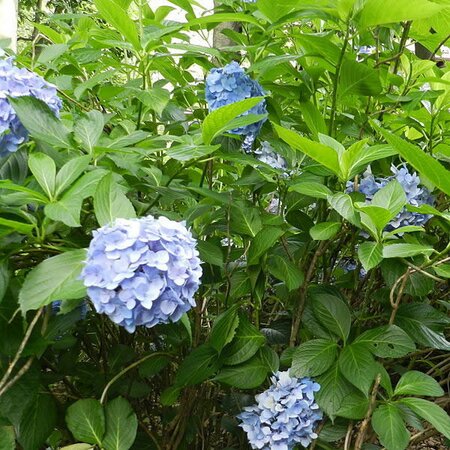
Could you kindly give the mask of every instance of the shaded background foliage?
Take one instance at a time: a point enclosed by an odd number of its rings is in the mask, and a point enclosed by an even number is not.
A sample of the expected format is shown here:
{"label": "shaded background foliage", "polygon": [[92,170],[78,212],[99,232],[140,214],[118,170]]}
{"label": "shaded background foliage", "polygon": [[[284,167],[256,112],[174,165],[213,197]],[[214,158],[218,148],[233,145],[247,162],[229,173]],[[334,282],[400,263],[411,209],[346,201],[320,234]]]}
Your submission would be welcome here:
{"label": "shaded background foliage", "polygon": [[[302,2],[286,0],[274,9],[272,0],[258,0],[255,5],[223,0],[212,15],[195,16],[190,1],[172,1],[186,12],[186,23],[166,20],[170,7],[151,8],[153,3],[97,0],[93,2],[49,2],[43,15],[31,3],[21,2],[21,21],[29,24],[23,33],[16,65],[30,68],[56,85],[65,106],[58,121],[43,104],[26,97],[9,100],[33,139],[0,162],[0,281],[0,440],[5,449],[57,448],[80,442],[79,448],[249,448],[235,416],[268,386],[268,377],[280,367],[297,376],[310,376],[322,386],[315,399],[324,413],[315,448],[369,448],[405,449],[432,433],[449,438],[448,400],[449,370],[449,173],[450,74],[440,52],[450,28],[449,1],[399,0],[388,9],[380,0]],[[85,318],[83,312],[86,293],[79,276],[93,232],[107,218],[141,216],[151,214],[186,221],[196,237],[204,271],[196,307],[179,322],[129,333],[90,308]],[[203,77],[214,67],[221,67],[235,59],[265,88],[268,117],[249,155],[240,150],[244,138],[225,132],[261,118],[235,119],[257,103],[250,99],[208,114]],[[367,203],[361,188],[368,165],[376,178],[390,177],[392,165],[401,170],[403,164],[433,196],[432,204],[408,206],[405,183],[390,182]],[[241,23],[241,27],[223,31],[231,45],[223,48],[192,46],[187,31],[204,33],[225,22]],[[268,144],[287,161],[285,170],[261,162],[257,157]],[[407,228],[387,227],[401,211],[430,216]],[[410,46],[417,41],[428,51],[415,55]],[[61,300],[57,315],[50,305]]]}

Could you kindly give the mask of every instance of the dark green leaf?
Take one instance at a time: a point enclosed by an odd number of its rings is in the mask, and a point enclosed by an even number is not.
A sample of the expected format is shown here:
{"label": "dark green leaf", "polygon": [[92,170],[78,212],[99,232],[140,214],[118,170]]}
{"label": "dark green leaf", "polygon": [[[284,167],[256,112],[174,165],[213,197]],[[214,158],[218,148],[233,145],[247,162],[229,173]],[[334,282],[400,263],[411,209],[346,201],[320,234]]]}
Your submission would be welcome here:
{"label": "dark green leaf", "polygon": [[362,265],[366,271],[368,271],[377,266],[383,259],[382,254],[382,245],[378,243],[372,242],[364,242],[359,245],[358,250],[358,257]]}
{"label": "dark green leaf", "polygon": [[102,447],[106,450],[126,450],[130,449],[134,442],[136,436],[138,424],[136,415],[127,400],[121,397],[118,397],[108,402],[105,408],[106,422],[106,432],[102,442]]}
{"label": "dark green leaf", "polygon": [[80,142],[88,153],[92,153],[94,148],[97,144],[102,134],[105,122],[103,115],[100,111],[93,110],[88,112],[74,122],[74,132],[75,136]]}
{"label": "dark green leaf", "polygon": [[96,444],[100,446],[105,432],[105,418],[103,408],[99,401],[94,399],[81,399],[74,403],[67,409],[66,418],[66,422],[69,429],[73,435],[77,440],[84,441],[91,444]]}
{"label": "dark green leaf", "polygon": [[338,346],[335,342],[324,339],[317,339],[315,340],[311,340],[299,346],[296,350],[293,356],[291,372],[293,376],[299,377],[310,376],[317,376],[323,374],[334,363],[337,358],[338,352]]}
{"label": "dark green leaf", "polygon": [[369,401],[368,397],[364,395],[359,391],[355,391],[346,396],[342,402],[337,414],[340,417],[356,420],[360,420],[364,418],[367,412],[369,405]]}
{"label": "dark green leaf", "polygon": [[292,262],[288,258],[284,258],[278,255],[275,255],[270,257],[268,265],[268,269],[271,274],[278,279],[284,282],[286,286],[289,291],[299,288],[303,283],[304,279],[304,275],[298,266]]}
{"label": "dark green leaf", "polygon": [[435,379],[428,375],[418,371],[412,370],[403,374],[398,382],[394,392],[395,395],[409,395],[428,396],[439,397],[444,395],[445,393],[439,384]]}
{"label": "dark green leaf", "polygon": [[213,329],[212,327],[209,343],[211,346],[219,352],[223,349],[223,347],[232,341],[236,333],[236,330],[239,324],[239,318],[237,312],[237,307],[232,307],[226,311],[219,316],[217,318],[214,322]]}
{"label": "dark green leaf", "polygon": [[374,411],[372,418],[372,426],[377,434],[382,445],[388,450],[403,450],[407,448],[409,441],[410,435],[403,420],[401,411],[396,405],[388,403],[377,406],[379,407]]}
{"label": "dark green leaf", "polygon": [[251,265],[257,264],[259,262],[259,258],[271,248],[284,233],[284,229],[273,227],[265,227],[256,234],[250,245],[248,253],[248,264]]}
{"label": "dark green leaf", "polygon": [[326,240],[330,239],[337,234],[341,227],[341,222],[324,222],[315,225],[309,230],[310,236],[315,240]]}
{"label": "dark green leaf", "polygon": [[0,450],[15,450],[16,448],[15,437],[14,428],[11,426],[0,426]]}
{"label": "dark green leaf", "polygon": [[383,250],[383,258],[402,258],[414,256],[422,254],[429,255],[435,251],[432,247],[418,244],[411,244],[402,243],[396,244],[384,245]]}

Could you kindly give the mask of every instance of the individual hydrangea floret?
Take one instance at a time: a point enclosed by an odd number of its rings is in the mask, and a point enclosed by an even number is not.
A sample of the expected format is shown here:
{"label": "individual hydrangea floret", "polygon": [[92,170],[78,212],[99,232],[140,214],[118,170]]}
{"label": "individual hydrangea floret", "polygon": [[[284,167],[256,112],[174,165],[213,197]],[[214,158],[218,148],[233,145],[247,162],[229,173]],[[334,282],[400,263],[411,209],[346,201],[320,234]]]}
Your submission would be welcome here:
{"label": "individual hydrangea floret", "polygon": [[[205,92],[206,99],[210,112],[222,107],[249,98],[263,96],[264,92],[259,83],[249,77],[236,61],[234,61],[222,68],[213,68],[206,77]],[[250,144],[254,141],[266,119],[254,123],[228,131],[233,134],[242,135],[246,136]],[[252,108],[242,115],[255,114],[267,114],[265,99]]]}
{"label": "individual hydrangea floret", "polygon": [[285,171],[287,167],[287,162],[281,155],[276,152],[269,142],[263,141],[258,149],[254,152],[258,160],[271,166],[272,168]]}
{"label": "individual hydrangea floret", "polygon": [[147,216],[139,219],[118,219],[111,225],[107,225],[95,231],[88,250],[87,259],[81,275],[90,297],[97,312],[106,314],[113,322],[125,327],[127,331],[134,332],[137,326],[153,327],[157,324],[178,321],[184,313],[195,306],[194,295],[199,288],[202,271],[196,248],[196,241],[183,222],[178,222],[162,217]]}
{"label": "individual hydrangea floret", "polygon": [[[375,194],[377,192],[391,181],[395,179],[400,183],[404,190],[408,204],[417,207],[424,204],[433,205],[433,197],[425,186],[420,186],[420,179],[416,172],[410,173],[406,166],[402,165],[399,169],[394,166],[390,167],[394,175],[384,178],[375,178],[371,171],[370,166],[364,173],[356,190],[364,194],[366,198],[366,202],[370,202]],[[386,229],[391,230],[410,225],[423,226],[431,217],[430,215],[407,211],[406,206],[400,212],[388,225]],[[347,192],[353,192],[356,184],[352,181],[347,181]]]}
{"label": "individual hydrangea floret", "polygon": [[246,432],[250,444],[253,449],[276,450],[290,450],[299,444],[306,447],[310,444],[312,440],[318,437],[315,431],[317,424],[322,419],[322,414],[314,400],[314,393],[320,390],[320,385],[307,378],[299,378],[291,377],[288,371],[275,373],[271,379],[272,383],[271,387],[255,397],[257,404],[246,408],[238,417],[241,421],[240,427]]}
{"label": "individual hydrangea floret", "polygon": [[7,97],[14,98],[24,96],[32,96],[45,102],[57,117],[62,106],[62,101],[58,98],[56,88],[52,85],[48,83],[40,76],[26,69],[20,69],[14,65],[13,58],[2,58],[0,54],[0,157],[8,156],[11,153],[16,151],[20,145],[28,139],[28,132],[22,124],[16,114]]}

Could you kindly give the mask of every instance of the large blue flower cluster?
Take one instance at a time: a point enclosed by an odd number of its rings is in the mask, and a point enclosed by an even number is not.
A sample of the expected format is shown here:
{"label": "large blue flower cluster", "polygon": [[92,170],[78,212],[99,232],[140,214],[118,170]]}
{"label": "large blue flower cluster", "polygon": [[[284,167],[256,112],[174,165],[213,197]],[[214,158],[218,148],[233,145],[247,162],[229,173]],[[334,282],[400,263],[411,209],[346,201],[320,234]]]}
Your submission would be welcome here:
{"label": "large blue flower cluster", "polygon": [[56,88],[52,85],[46,82],[43,78],[32,72],[26,69],[19,69],[13,63],[13,58],[1,58],[0,54],[0,157],[4,157],[17,150],[19,145],[26,141],[28,137],[28,132],[20,121],[8,100],[8,97],[32,96],[45,102],[57,116],[63,104],[58,97]]}
{"label": "large blue flower cluster", "polygon": [[[263,96],[264,92],[259,83],[249,77],[237,62],[233,61],[224,67],[212,69],[206,78],[205,93],[207,103],[210,111],[213,111],[223,106],[253,97]],[[253,142],[266,119],[264,119],[255,123],[230,130],[231,134],[243,135],[247,137],[247,141]],[[265,99],[242,115],[255,114],[267,114]]]}
{"label": "large blue flower cluster", "polygon": [[314,393],[320,390],[320,385],[307,378],[298,379],[290,376],[288,371],[278,372],[271,378],[272,384],[270,388],[255,397],[257,404],[246,408],[238,417],[242,421],[240,425],[244,430],[253,449],[276,450],[292,450],[298,443],[306,448],[317,435],[314,431],[318,423],[322,419],[322,414],[314,400]]}
{"label": "large blue flower cluster", "polygon": [[[420,185],[420,179],[416,172],[410,173],[407,167],[404,165],[399,168],[392,166],[391,169],[394,175],[384,178],[375,178],[369,168],[367,169],[359,183],[358,187],[358,191],[365,195],[367,202],[371,201],[376,192],[377,192],[391,181],[395,179],[400,183],[404,190],[408,204],[417,207],[423,204],[433,205],[433,198],[427,188]],[[392,230],[403,226],[414,225],[420,226],[426,223],[430,219],[430,215],[407,211],[404,207],[397,216],[389,223],[387,228]],[[351,181],[347,181],[347,192],[351,192],[355,190],[355,184]]]}
{"label": "large blue flower cluster", "polygon": [[147,216],[139,219],[118,219],[111,225],[104,226],[95,231],[88,250],[87,259],[81,275],[90,297],[97,312],[106,314],[114,322],[125,327],[127,331],[134,332],[136,327],[140,325],[151,327],[160,323],[176,322],[181,316],[195,305],[194,294],[198,289],[202,272],[195,240],[182,222],[178,222],[162,217]]}

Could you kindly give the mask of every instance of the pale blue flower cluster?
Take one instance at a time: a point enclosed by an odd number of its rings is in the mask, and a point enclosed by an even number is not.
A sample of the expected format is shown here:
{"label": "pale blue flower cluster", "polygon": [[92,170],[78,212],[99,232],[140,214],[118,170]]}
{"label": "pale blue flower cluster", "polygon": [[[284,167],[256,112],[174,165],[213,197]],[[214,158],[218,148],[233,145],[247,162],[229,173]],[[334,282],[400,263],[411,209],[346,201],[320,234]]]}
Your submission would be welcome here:
{"label": "pale blue flower cluster", "polygon": [[[404,190],[408,204],[417,207],[423,204],[433,205],[433,198],[427,188],[420,185],[420,179],[416,172],[410,173],[407,167],[403,164],[399,169],[393,166],[390,168],[394,175],[384,178],[375,178],[369,168],[367,169],[359,183],[358,187],[358,191],[364,194],[367,202],[370,202],[375,194],[377,192],[391,181],[395,179],[400,183]],[[422,226],[430,219],[430,215],[407,211],[404,207],[397,216],[388,224],[387,229],[390,230],[405,226],[411,225]],[[347,181],[347,192],[352,192],[356,188],[352,181]]]}
{"label": "pale blue flower cluster", "polygon": [[63,102],[58,98],[56,88],[52,85],[48,83],[40,76],[26,69],[20,69],[13,64],[13,58],[0,58],[0,157],[7,156],[18,149],[19,145],[26,141],[28,137],[28,132],[20,121],[8,100],[8,97],[14,98],[24,96],[32,96],[45,102],[58,117]]}
{"label": "pale blue flower cluster", "polygon": [[273,168],[279,170],[286,170],[287,166],[287,162],[281,155],[276,152],[269,142],[263,141],[258,149],[254,152],[258,160],[269,165]]}
{"label": "pale blue flower cluster", "polygon": [[114,322],[125,327],[128,332],[134,332],[136,327],[142,325],[149,328],[161,323],[176,322],[181,316],[195,305],[194,296],[199,287],[202,271],[196,248],[196,241],[183,223],[170,220],[165,217],[148,216],[138,219],[118,219],[111,225],[107,225],[95,231],[88,250],[87,259],[81,275],[90,297],[97,312],[106,314]]}
{"label": "pale blue flower cluster", "polygon": [[312,440],[318,437],[314,430],[321,419],[322,414],[314,400],[314,393],[320,390],[320,385],[307,378],[299,378],[291,377],[288,371],[275,373],[271,379],[272,383],[270,388],[255,397],[257,404],[246,408],[238,417],[242,422],[240,426],[246,432],[249,442],[253,449],[276,450],[290,450],[299,444],[306,447],[310,444]]}
{"label": "pale blue flower cluster", "polygon": [[[206,101],[211,112],[223,106],[254,97],[264,96],[264,91],[258,82],[250,78],[240,66],[237,62],[234,61],[222,68],[213,68],[206,77],[205,92]],[[246,136],[247,146],[251,147],[251,145],[258,134],[266,118],[255,123],[230,130],[229,133]],[[250,114],[267,114],[265,99],[260,102],[260,103],[244,113],[243,116]]]}

